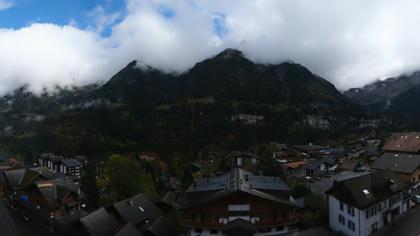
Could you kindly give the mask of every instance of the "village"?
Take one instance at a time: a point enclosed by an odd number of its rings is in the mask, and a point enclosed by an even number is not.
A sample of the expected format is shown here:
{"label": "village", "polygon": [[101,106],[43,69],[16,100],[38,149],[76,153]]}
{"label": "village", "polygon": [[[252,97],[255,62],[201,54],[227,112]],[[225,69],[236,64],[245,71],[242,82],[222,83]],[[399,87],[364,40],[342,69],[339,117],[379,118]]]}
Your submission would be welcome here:
{"label": "village", "polygon": [[[418,233],[418,227],[410,221],[413,214],[420,214],[417,206],[420,202],[420,132],[392,133],[386,140],[367,138],[359,140],[351,146],[322,146],[310,143],[303,145],[290,145],[273,142],[269,143],[270,157],[265,159],[252,152],[234,151],[223,159],[228,162],[227,171],[223,171],[214,164],[221,161],[211,157],[195,161],[188,168],[191,174],[191,183],[183,183],[175,176],[166,177],[164,191],[158,196],[151,198],[140,192],[126,199],[93,209],[81,187],[81,181],[85,168],[90,161],[85,155],[66,157],[50,153],[42,153],[36,162],[23,161],[10,157],[1,157],[0,162],[0,176],[1,216],[10,214],[23,225],[35,222],[45,235],[85,235],[89,236],[160,235],[314,235],[383,235],[399,229],[388,227],[397,224],[407,224],[400,233]],[[94,178],[99,179],[105,174],[103,161],[94,164]],[[140,162],[156,162],[153,156],[142,155]]]}

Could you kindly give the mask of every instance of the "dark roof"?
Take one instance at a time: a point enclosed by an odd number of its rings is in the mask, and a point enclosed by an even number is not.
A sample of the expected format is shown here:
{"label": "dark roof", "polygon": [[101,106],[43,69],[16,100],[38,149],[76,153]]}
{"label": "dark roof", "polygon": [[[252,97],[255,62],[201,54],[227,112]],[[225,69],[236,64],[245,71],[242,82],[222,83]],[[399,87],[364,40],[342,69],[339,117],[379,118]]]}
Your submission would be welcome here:
{"label": "dark roof", "polygon": [[67,178],[65,179],[57,179],[41,181],[36,181],[35,184],[43,197],[44,197],[50,206],[54,208],[54,207],[59,206],[62,202],[68,195],[72,193],[78,195],[79,195],[78,190],[78,188],[75,183],[71,180]]}
{"label": "dark roof", "polygon": [[314,160],[310,160],[309,162],[302,166],[303,169],[314,170],[320,168],[321,164],[323,163],[322,161]]}
{"label": "dark roof", "polygon": [[321,159],[322,162],[327,164],[330,165],[335,165],[336,163],[336,158],[332,157],[326,157]]}
{"label": "dark roof", "polygon": [[129,222],[120,230],[114,235],[117,236],[142,236],[142,235],[138,229],[130,222]]}
{"label": "dark roof", "polygon": [[147,227],[149,223],[153,222],[158,219],[161,214],[160,210],[147,198],[143,194],[140,194],[114,204],[114,207],[116,211],[121,217],[126,222],[131,222],[138,227],[146,226]]}
{"label": "dark roof", "polygon": [[383,148],[384,151],[399,152],[404,152],[415,153],[420,152],[420,133],[410,132],[408,133],[393,133],[392,135],[387,141],[384,145]]}
{"label": "dark roof", "polygon": [[230,173],[227,173],[220,176],[198,179],[187,189],[186,194],[182,208],[186,208],[194,206],[213,200],[223,197],[232,193],[241,192],[272,201],[289,205],[294,205],[294,202],[290,200],[290,190],[284,181],[280,177],[258,176],[239,168],[233,168]]}
{"label": "dark roof", "polygon": [[6,178],[9,185],[13,190],[17,190],[25,188],[36,181],[37,178],[40,174],[40,172],[32,170],[33,169],[18,169],[14,170],[9,170],[4,172]]}
{"label": "dark roof", "polygon": [[359,209],[364,209],[372,205],[382,201],[402,191],[406,185],[398,176],[398,175],[388,170],[381,170],[365,175],[343,180],[339,181],[340,182],[335,181],[330,189],[326,191],[326,194],[331,195],[343,202]]}
{"label": "dark roof", "polygon": [[348,170],[354,170],[358,165],[358,163],[356,161],[352,160],[344,160],[342,164],[341,164],[339,168],[341,169]]}
{"label": "dark roof", "polygon": [[119,224],[116,218],[109,213],[102,207],[94,212],[80,219],[81,223],[91,236],[107,236],[112,234],[116,231]]}
{"label": "dark roof", "polygon": [[171,236],[176,234],[176,229],[174,223],[166,216],[160,216],[147,230],[147,232],[151,233],[152,235],[159,236]]}
{"label": "dark roof", "polygon": [[73,167],[80,166],[80,162],[76,159],[64,159],[63,161],[62,159],[62,164],[67,167]]}
{"label": "dark roof", "polygon": [[296,145],[292,147],[298,150],[308,152],[315,151],[319,151],[325,149],[325,147],[317,145]]}
{"label": "dark roof", "polygon": [[420,155],[408,154],[400,154],[388,153],[384,153],[383,155],[372,164],[372,168],[377,169],[389,169],[395,172],[411,174],[420,166]]}

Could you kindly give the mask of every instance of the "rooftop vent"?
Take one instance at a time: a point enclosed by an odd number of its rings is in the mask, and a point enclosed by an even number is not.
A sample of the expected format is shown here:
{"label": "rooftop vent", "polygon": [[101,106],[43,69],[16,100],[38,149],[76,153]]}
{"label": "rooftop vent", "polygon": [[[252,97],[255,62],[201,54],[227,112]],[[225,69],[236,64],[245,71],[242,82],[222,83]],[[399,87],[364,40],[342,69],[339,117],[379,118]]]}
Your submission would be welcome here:
{"label": "rooftop vent", "polygon": [[142,212],[144,212],[144,209],[140,206],[137,208]]}
{"label": "rooftop vent", "polygon": [[365,195],[369,195],[371,193],[366,189],[364,189],[363,192]]}
{"label": "rooftop vent", "polygon": [[132,200],[128,200],[127,203],[128,205],[133,206],[134,204],[134,202]]}

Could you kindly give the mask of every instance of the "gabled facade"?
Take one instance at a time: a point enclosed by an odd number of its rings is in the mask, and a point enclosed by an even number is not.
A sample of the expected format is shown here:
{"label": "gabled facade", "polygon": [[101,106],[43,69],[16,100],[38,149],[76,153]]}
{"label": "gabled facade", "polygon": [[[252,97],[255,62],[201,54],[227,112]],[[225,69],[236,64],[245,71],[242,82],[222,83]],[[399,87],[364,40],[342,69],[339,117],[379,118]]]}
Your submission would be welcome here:
{"label": "gabled facade", "polygon": [[327,191],[329,211],[329,220],[330,228],[336,232],[351,236],[365,236],[370,235],[380,228],[390,224],[403,213],[407,210],[407,204],[404,200],[403,191],[406,185],[399,177],[390,171],[380,171],[349,179],[343,180],[339,182],[335,182],[332,188]]}
{"label": "gabled facade", "polygon": [[188,228],[188,235],[194,236],[203,235],[276,235],[288,233],[290,226],[296,223],[298,219],[295,209],[295,203],[286,184],[280,178],[264,176],[257,176],[238,168],[234,168],[231,172],[220,176],[209,178],[199,179],[187,190],[185,200],[182,209],[182,224]]}

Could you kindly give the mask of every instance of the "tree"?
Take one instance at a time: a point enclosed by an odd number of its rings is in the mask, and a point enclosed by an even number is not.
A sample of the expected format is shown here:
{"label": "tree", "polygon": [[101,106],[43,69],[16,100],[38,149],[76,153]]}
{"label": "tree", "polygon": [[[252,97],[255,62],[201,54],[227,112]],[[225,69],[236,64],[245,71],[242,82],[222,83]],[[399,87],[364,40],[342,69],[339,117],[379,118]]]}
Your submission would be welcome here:
{"label": "tree", "polygon": [[139,193],[144,193],[148,197],[152,197],[156,195],[156,189],[152,178],[150,174],[146,172],[138,161],[128,159],[120,155],[112,155],[107,162],[104,169],[104,175],[101,182],[104,192],[102,199],[103,203],[110,204],[130,197]]}
{"label": "tree", "polygon": [[86,195],[87,205],[88,209],[95,209],[99,207],[99,192],[98,187],[96,181],[96,170],[95,165],[93,162],[89,162],[84,168],[82,173],[81,184],[81,189]]}
{"label": "tree", "polygon": [[326,202],[322,195],[316,194],[313,193],[306,196],[304,202],[305,207],[312,211],[313,216],[317,215],[317,213],[320,213],[326,206]]}

